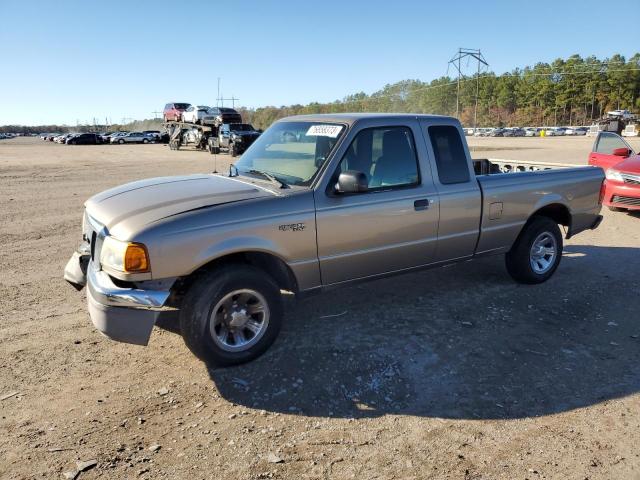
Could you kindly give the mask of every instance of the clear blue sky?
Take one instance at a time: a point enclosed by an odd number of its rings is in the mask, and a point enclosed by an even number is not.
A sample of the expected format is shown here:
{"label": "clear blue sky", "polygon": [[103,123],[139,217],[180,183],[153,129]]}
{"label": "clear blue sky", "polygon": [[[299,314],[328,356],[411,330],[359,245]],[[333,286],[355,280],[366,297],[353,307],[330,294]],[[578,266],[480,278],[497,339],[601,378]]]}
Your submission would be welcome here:
{"label": "clear blue sky", "polygon": [[[606,6],[599,0],[548,2],[493,1],[489,2],[457,1],[297,1],[113,1],[105,2],[0,0],[0,100],[0,124],[76,123],[109,117],[115,122],[125,117],[138,119],[149,118],[169,100],[202,104],[215,104],[218,77],[222,77],[222,94],[239,97],[241,105],[252,107],[335,100],[359,91],[372,92],[391,82],[412,78],[428,81],[447,72],[447,62],[459,47],[480,48],[496,73],[573,54],[606,57],[618,52],[628,57],[637,45],[621,36],[606,33],[615,14],[598,15]],[[626,7],[619,3],[621,16]]]}

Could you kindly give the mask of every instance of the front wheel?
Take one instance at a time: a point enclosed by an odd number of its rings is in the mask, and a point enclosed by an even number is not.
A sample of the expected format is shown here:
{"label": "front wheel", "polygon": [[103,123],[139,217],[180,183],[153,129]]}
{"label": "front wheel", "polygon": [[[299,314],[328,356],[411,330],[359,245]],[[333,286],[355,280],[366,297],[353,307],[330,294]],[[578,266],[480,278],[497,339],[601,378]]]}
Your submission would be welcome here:
{"label": "front wheel", "polygon": [[247,265],[233,265],[213,271],[197,279],[185,295],[180,312],[180,323],[182,335],[186,344],[194,354],[211,365],[220,366],[228,366],[244,363],[256,358],[266,351],[276,338],[281,326],[283,313],[282,300],[279,288],[269,276],[257,268]]}
{"label": "front wheel", "polygon": [[147,144],[149,141],[147,139],[143,139],[142,143],[145,144]]}
{"label": "front wheel", "polygon": [[119,144],[123,144],[126,142],[123,140],[119,140],[118,142]]}
{"label": "front wheel", "polygon": [[547,217],[536,216],[526,225],[513,246],[505,258],[507,270],[513,279],[520,283],[529,284],[536,284],[544,282],[551,277],[559,265],[561,259],[563,247],[562,235],[556,222]]}

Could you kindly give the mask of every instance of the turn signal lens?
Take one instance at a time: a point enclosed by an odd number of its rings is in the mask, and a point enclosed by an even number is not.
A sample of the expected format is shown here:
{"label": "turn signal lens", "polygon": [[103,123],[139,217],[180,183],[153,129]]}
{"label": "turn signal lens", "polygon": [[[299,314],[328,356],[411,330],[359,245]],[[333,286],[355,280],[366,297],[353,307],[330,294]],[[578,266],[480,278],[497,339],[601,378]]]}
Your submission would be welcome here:
{"label": "turn signal lens", "polygon": [[127,246],[124,259],[124,268],[125,272],[134,273],[143,273],[149,271],[149,261],[147,252],[145,247],[141,244],[129,243]]}

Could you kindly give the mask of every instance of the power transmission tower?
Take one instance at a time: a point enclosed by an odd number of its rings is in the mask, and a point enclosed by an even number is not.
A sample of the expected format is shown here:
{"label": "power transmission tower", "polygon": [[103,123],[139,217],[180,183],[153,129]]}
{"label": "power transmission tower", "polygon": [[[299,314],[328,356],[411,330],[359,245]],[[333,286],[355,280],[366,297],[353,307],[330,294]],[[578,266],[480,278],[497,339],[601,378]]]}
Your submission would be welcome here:
{"label": "power transmission tower", "polygon": [[163,112],[156,111],[152,111],[154,112],[150,112],[154,115],[154,119],[159,119],[159,114]]}
{"label": "power transmission tower", "polygon": [[239,98],[233,96],[230,98],[221,98],[217,99],[222,103],[218,106],[224,107],[224,102],[225,100],[230,101],[232,101],[232,108],[236,109],[235,108],[235,101],[239,101]]}
{"label": "power transmission tower", "polygon": [[487,68],[489,65],[479,49],[460,48],[454,57],[448,62],[449,65],[453,65],[456,69],[458,73],[457,82],[456,107],[456,118],[460,119],[460,86],[461,80],[464,75],[462,71],[461,63],[463,59],[467,59],[467,63],[472,58],[477,59],[477,65],[476,92],[474,112],[474,123],[473,128],[477,128],[477,110],[479,91],[479,84],[481,65]]}

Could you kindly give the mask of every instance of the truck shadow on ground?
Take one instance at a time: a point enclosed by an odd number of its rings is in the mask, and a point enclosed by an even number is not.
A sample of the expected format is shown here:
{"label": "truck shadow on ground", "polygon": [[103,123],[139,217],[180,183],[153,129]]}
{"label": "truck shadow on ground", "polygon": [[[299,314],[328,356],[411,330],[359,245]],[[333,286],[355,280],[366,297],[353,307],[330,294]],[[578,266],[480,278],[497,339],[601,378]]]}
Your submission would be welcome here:
{"label": "truck shadow on ground", "polygon": [[325,417],[358,418],[394,414],[463,419],[519,418],[557,413],[632,394],[640,390],[640,326],[637,313],[640,307],[639,284],[636,269],[639,249],[574,245],[566,247],[560,270],[548,283],[536,286],[517,285],[510,280],[499,257],[369,283],[333,291],[290,306],[284,329],[271,350],[252,363],[228,369],[208,369],[221,395],[230,402],[273,412]]}

